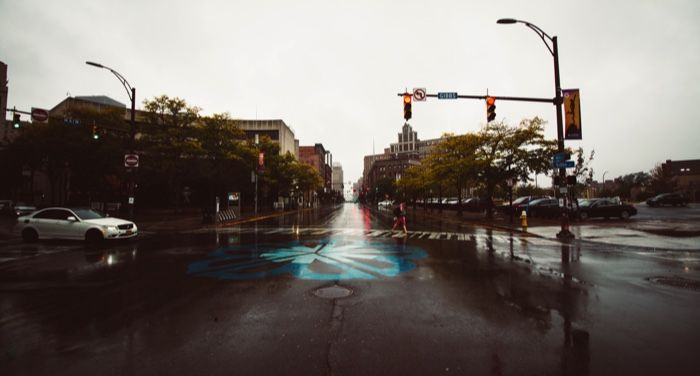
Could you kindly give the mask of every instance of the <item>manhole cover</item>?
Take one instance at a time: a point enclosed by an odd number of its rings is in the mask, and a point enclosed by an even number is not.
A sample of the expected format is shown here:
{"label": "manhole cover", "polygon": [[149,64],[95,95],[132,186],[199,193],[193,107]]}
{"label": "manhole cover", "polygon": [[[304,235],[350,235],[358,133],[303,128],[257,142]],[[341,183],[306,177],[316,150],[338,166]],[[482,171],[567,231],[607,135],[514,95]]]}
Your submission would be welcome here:
{"label": "manhole cover", "polygon": [[326,299],[335,299],[348,297],[352,294],[352,290],[348,288],[337,285],[332,285],[334,286],[329,286],[320,288],[314,291],[313,294],[318,297]]}
{"label": "manhole cover", "polygon": [[700,281],[674,276],[672,277],[651,277],[646,279],[652,282],[675,287],[693,290],[700,290]]}

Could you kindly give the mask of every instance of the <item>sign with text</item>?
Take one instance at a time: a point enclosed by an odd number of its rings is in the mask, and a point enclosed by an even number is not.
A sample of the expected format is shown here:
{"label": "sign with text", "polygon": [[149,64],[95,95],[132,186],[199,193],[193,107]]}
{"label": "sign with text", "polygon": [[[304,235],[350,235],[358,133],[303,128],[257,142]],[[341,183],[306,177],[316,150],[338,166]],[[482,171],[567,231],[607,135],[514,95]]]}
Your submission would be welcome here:
{"label": "sign with text", "polygon": [[575,162],[570,160],[566,161],[563,161],[555,164],[555,168],[559,169],[566,168],[574,168],[575,166]]}
{"label": "sign with text", "polygon": [[458,97],[458,93],[456,92],[439,92],[438,95],[438,99],[457,99]]}

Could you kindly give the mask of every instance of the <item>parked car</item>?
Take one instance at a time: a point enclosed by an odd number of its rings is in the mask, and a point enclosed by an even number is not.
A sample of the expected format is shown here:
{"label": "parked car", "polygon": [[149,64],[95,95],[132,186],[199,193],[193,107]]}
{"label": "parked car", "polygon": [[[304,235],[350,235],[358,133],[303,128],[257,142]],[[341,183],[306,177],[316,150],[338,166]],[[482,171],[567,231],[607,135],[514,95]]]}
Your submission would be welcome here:
{"label": "parked car", "polygon": [[36,206],[26,204],[22,202],[11,203],[11,201],[5,204],[2,208],[3,214],[15,217],[17,217],[29,214],[37,210]]}
{"label": "parked car", "polygon": [[18,218],[18,230],[24,241],[32,242],[41,239],[69,239],[86,240],[92,242],[96,242],[106,239],[123,239],[137,236],[138,230],[135,223],[127,220],[107,216],[95,210],[84,208],[49,207]]}
{"label": "parked car", "polygon": [[394,206],[393,205],[393,201],[391,200],[385,200],[378,202],[378,206],[386,208]]}
{"label": "parked car", "polygon": [[12,205],[12,200],[0,200],[0,213],[4,214],[9,211],[9,209]]}
{"label": "parked car", "polygon": [[585,220],[589,218],[600,217],[606,218],[617,217],[624,219],[628,219],[629,217],[637,214],[636,208],[632,205],[623,203],[617,198],[602,198],[598,199],[584,199],[579,202],[578,215],[581,220]]}
{"label": "parked car", "polygon": [[650,207],[667,205],[676,206],[684,206],[688,205],[688,200],[682,195],[678,193],[663,193],[665,194],[660,194],[647,200],[646,203]]}
{"label": "parked car", "polygon": [[[552,197],[538,196],[521,196],[512,201],[512,209],[515,214],[520,214],[522,210],[525,210],[529,203],[535,200],[545,198],[550,198]],[[509,214],[511,210],[510,202],[504,202],[504,204],[498,207],[497,210],[505,214]]]}
{"label": "parked car", "polygon": [[525,210],[529,217],[560,217],[562,209],[559,204],[559,200],[555,198],[540,198],[542,199],[531,200],[528,204],[523,206],[519,206],[520,211]]}
{"label": "parked car", "polygon": [[481,199],[477,197],[471,197],[473,198],[468,198],[463,201],[462,204],[462,209],[468,211],[480,211],[484,209],[484,206]]}
{"label": "parked car", "polygon": [[444,204],[446,205],[455,206],[458,204],[459,200],[457,197],[453,197],[451,198],[447,198],[444,200]]}

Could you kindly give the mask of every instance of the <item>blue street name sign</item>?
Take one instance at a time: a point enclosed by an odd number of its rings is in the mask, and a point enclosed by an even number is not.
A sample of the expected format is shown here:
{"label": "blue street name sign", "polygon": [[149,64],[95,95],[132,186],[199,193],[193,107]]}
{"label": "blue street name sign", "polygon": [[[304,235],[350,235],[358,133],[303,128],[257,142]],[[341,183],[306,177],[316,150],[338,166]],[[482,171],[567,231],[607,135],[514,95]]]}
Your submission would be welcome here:
{"label": "blue street name sign", "polygon": [[458,97],[458,93],[456,92],[439,92],[438,95],[438,99],[457,99]]}
{"label": "blue street name sign", "polygon": [[563,161],[556,163],[555,164],[555,168],[559,168],[557,169],[564,168],[574,168],[575,166],[575,162],[571,160],[567,161]]}
{"label": "blue street name sign", "polygon": [[570,157],[570,155],[566,153],[558,153],[554,155],[553,160],[553,164],[555,164],[555,165],[561,162],[568,160]]}

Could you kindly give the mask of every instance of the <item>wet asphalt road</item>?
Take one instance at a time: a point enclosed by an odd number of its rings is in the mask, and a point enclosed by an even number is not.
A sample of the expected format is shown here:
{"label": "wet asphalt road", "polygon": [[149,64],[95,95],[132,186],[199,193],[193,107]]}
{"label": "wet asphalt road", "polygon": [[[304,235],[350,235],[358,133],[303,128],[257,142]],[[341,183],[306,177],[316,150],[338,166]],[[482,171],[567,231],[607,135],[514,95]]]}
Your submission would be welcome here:
{"label": "wet asphalt road", "polygon": [[476,374],[498,375],[620,375],[700,375],[700,363],[695,359],[700,345],[700,288],[700,264],[696,253],[665,251],[584,242],[567,245],[551,240],[483,228],[457,227],[430,219],[421,224],[410,218],[408,236],[388,234],[392,218],[349,203],[336,210],[306,212],[233,227],[146,236],[137,240],[92,248],[75,242],[44,242],[28,245],[8,241],[0,246],[3,252],[23,254],[21,259],[0,264],[0,367],[3,375],[161,374],[260,375],[395,375]]}

